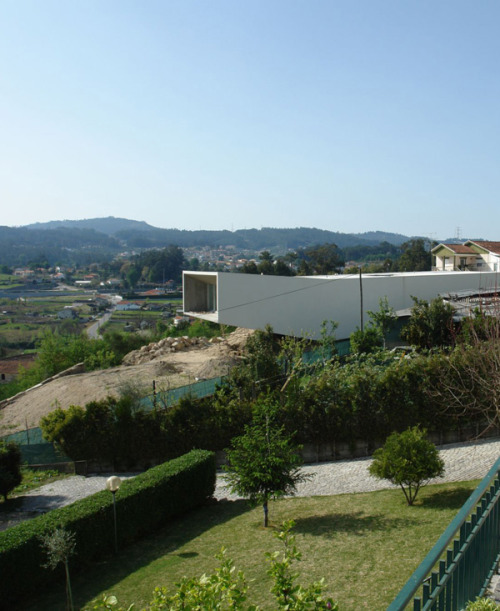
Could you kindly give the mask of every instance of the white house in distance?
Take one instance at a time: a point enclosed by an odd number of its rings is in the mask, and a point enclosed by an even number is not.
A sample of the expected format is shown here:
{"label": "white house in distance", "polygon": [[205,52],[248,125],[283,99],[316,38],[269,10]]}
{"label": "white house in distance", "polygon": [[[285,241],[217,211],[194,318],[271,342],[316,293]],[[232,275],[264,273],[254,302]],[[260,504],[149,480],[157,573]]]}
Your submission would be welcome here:
{"label": "white house in distance", "polygon": [[301,276],[290,277],[216,272],[196,272],[184,271],[183,276],[183,307],[185,315],[219,323],[253,329],[262,329],[269,323],[277,334],[320,338],[322,321],[335,321],[339,324],[336,334],[337,339],[347,339],[356,328],[361,326],[361,317],[368,322],[367,312],[379,310],[379,299],[387,297],[390,306],[397,310],[409,308],[413,305],[412,296],[429,301],[439,295],[469,290],[495,291],[500,279],[500,274],[493,272],[425,272],[369,274],[365,275]]}
{"label": "white house in distance", "polygon": [[441,243],[434,247],[431,252],[435,259],[435,263],[432,268],[433,271],[500,271],[500,242],[496,242],[475,240],[469,240],[462,244]]}

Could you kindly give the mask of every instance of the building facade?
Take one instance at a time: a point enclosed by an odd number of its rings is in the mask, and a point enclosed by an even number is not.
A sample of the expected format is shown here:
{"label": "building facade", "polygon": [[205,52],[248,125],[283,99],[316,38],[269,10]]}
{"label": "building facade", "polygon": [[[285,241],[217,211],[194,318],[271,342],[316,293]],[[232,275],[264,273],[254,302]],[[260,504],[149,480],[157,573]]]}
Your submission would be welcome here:
{"label": "building facade", "polygon": [[334,321],[338,323],[336,339],[347,339],[355,329],[368,321],[368,311],[378,311],[380,299],[386,297],[390,306],[396,310],[410,308],[413,304],[412,296],[430,300],[440,295],[473,289],[495,291],[500,279],[499,272],[444,272],[440,273],[426,272],[322,276],[299,276],[291,277],[215,272],[194,272],[184,271],[183,276],[183,308],[186,315],[222,324],[262,330],[267,324],[271,325],[275,333],[300,337],[320,338],[323,321]]}

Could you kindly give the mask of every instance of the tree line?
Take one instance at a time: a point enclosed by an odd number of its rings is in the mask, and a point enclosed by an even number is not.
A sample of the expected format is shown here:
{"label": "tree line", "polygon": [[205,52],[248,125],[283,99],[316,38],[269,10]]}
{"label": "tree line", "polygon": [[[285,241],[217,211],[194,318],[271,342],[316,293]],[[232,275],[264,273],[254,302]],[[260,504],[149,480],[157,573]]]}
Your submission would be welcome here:
{"label": "tree line", "polygon": [[[386,242],[376,246],[359,246],[339,248],[335,243],[329,243],[321,244],[291,251],[282,256],[274,256],[267,250],[260,253],[258,262],[248,261],[237,271],[243,273],[286,276],[301,275],[328,275],[340,273],[358,273],[360,269],[366,273],[417,271],[427,271],[431,269],[431,263],[430,242],[423,239],[412,239],[399,246],[395,246]],[[355,265],[349,265],[350,259],[355,259],[359,262]]]}

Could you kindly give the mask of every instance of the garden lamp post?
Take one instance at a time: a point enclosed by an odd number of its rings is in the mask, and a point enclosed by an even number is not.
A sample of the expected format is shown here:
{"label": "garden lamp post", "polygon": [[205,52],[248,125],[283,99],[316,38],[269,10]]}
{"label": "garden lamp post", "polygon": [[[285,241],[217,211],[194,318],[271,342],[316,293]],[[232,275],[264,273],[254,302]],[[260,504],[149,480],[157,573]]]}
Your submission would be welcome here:
{"label": "garden lamp post", "polygon": [[107,479],[106,484],[106,489],[112,493],[113,497],[113,503],[114,525],[114,534],[115,550],[116,554],[118,550],[117,539],[117,528],[116,507],[115,496],[122,483],[120,478],[116,476],[112,476]]}

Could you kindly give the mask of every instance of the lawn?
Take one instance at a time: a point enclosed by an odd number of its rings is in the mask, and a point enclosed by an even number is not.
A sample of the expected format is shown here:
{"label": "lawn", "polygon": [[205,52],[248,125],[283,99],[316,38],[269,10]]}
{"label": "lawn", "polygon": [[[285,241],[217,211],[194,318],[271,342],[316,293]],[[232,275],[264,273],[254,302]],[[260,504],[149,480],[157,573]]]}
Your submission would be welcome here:
{"label": "lawn", "polygon": [[[245,501],[220,502],[193,512],[133,546],[73,577],[74,597],[78,609],[104,593],[115,594],[124,608],[134,602],[136,611],[147,605],[154,587],[160,585],[171,586],[184,575],[191,577],[212,571],[217,565],[214,555],[224,546],[228,556],[233,559],[237,570],[243,570],[250,584],[249,601],[257,603],[264,609],[273,609],[265,553],[280,549],[280,545],[273,535],[283,521],[289,519],[295,520],[296,543],[303,556],[297,567],[302,584],[324,577],[328,587],[326,592],[340,602],[341,611],[367,609],[374,611],[385,609],[441,534],[475,487],[477,482],[432,485],[423,489],[414,507],[406,506],[401,490],[392,490],[326,497],[292,498],[272,503],[270,507],[271,528],[263,528],[261,508],[250,509]],[[42,608],[47,611],[64,609],[64,588],[63,583],[45,595],[39,594],[35,604],[22,607],[30,611]]]}

